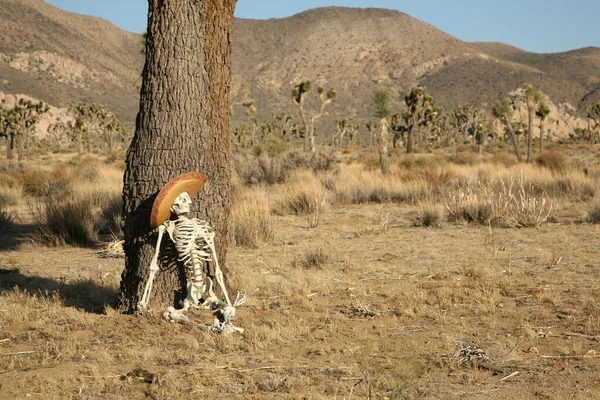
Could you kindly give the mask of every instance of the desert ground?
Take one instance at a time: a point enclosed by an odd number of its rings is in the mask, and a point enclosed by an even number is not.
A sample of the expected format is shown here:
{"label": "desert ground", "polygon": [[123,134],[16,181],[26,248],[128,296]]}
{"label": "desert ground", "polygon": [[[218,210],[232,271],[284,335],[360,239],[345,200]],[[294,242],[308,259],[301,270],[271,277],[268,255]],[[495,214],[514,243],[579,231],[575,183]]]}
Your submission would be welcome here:
{"label": "desert ground", "polygon": [[[93,190],[103,190],[102,202],[119,194],[120,165],[103,160],[59,155],[42,155],[21,167],[3,163],[4,212],[0,256],[0,399],[177,399],[586,399],[600,398],[600,271],[599,226],[594,218],[598,188],[599,154],[596,146],[566,145],[552,149],[566,156],[531,164],[516,164],[505,151],[475,155],[465,149],[411,156],[392,153],[392,177],[383,179],[372,156],[358,149],[332,152],[336,164],[322,169],[299,167],[281,179],[268,179],[259,174],[238,174],[234,199],[232,241],[228,254],[230,292],[242,289],[248,293],[248,302],[237,310],[236,324],[246,329],[243,334],[219,335],[163,320],[159,308],[142,315],[120,315],[113,307],[125,261],[105,251],[111,235],[101,235],[90,245],[77,245],[49,232],[38,206],[49,192],[32,190],[31,177],[60,178],[74,188],[67,197],[92,190],[82,182],[95,182]],[[191,311],[193,321],[210,322],[213,318],[207,310]],[[260,220],[265,225],[244,228],[243,222]],[[100,175],[74,176],[88,171],[103,171]]]}

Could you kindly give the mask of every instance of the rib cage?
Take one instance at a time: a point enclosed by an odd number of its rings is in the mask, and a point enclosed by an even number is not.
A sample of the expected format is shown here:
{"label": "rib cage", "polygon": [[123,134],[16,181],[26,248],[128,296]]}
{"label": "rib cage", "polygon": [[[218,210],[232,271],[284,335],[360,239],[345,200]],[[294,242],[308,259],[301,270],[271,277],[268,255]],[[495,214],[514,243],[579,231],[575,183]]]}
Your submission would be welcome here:
{"label": "rib cage", "polygon": [[191,267],[193,263],[193,259],[199,259],[205,261],[211,261],[215,251],[214,246],[214,240],[215,234],[206,221],[200,220],[196,218],[193,219],[181,218],[175,222],[173,237],[178,254],[178,260]]}

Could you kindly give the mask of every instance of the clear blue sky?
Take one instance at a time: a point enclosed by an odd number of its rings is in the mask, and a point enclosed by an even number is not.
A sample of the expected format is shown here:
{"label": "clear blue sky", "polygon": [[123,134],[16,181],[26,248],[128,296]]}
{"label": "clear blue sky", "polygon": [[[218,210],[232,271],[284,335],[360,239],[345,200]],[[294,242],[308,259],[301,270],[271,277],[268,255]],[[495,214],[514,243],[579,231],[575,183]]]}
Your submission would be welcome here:
{"label": "clear blue sky", "polygon": [[[564,51],[589,46],[600,47],[600,0],[395,0],[238,0],[235,16],[240,18],[261,19],[287,17],[307,9],[326,6],[369,7],[396,9],[428,23],[464,41],[492,41],[506,43],[530,51],[543,53]],[[147,0],[46,0],[47,2],[67,11],[104,18],[129,31],[140,33],[145,30],[147,14]]]}

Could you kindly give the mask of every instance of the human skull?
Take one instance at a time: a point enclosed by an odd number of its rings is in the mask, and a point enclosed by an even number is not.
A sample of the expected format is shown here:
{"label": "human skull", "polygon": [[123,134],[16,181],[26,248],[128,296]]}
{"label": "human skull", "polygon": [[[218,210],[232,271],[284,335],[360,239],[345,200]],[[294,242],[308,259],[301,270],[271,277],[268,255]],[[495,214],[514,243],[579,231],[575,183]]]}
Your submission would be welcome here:
{"label": "human skull", "polygon": [[175,199],[171,206],[171,212],[178,216],[181,215],[185,215],[189,213],[192,202],[190,196],[187,192],[183,192]]}

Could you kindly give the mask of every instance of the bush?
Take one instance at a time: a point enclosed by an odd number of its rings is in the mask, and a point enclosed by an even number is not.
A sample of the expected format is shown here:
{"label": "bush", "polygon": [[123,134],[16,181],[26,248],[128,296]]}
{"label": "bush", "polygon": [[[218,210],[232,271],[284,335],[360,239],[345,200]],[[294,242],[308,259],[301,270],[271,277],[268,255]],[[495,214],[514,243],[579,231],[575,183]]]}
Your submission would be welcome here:
{"label": "bush", "polygon": [[235,245],[247,247],[256,247],[262,243],[267,243],[273,240],[274,236],[274,229],[270,211],[269,201],[265,193],[261,190],[248,190],[235,196],[231,211],[231,230]]}
{"label": "bush", "polygon": [[493,154],[490,160],[491,163],[501,165],[506,167],[510,167],[516,164],[517,164],[517,159],[515,155],[511,154],[510,154],[506,151],[500,151],[494,154]]}
{"label": "bush", "polygon": [[548,150],[543,152],[537,157],[535,161],[537,165],[547,168],[556,173],[562,173],[566,171],[567,158],[562,152],[552,150]]}
{"label": "bush", "polygon": [[413,226],[420,227],[433,227],[437,228],[441,226],[442,222],[442,218],[441,214],[438,209],[428,208],[424,208],[418,212],[417,217],[413,223]]}
{"label": "bush", "polygon": [[292,260],[291,265],[293,268],[312,269],[323,269],[325,265],[329,264],[331,257],[321,248],[314,249],[308,249],[298,255]]}
{"label": "bush", "polygon": [[51,196],[47,196],[42,203],[38,203],[37,207],[34,211],[34,217],[38,229],[39,239],[44,243],[56,246],[68,244],[69,245],[91,246],[97,243],[97,232],[95,229],[95,220],[90,202],[82,200],[58,200]]}
{"label": "bush", "polygon": [[587,222],[593,224],[599,224],[600,222],[600,203],[595,203],[589,207],[586,219]]}

